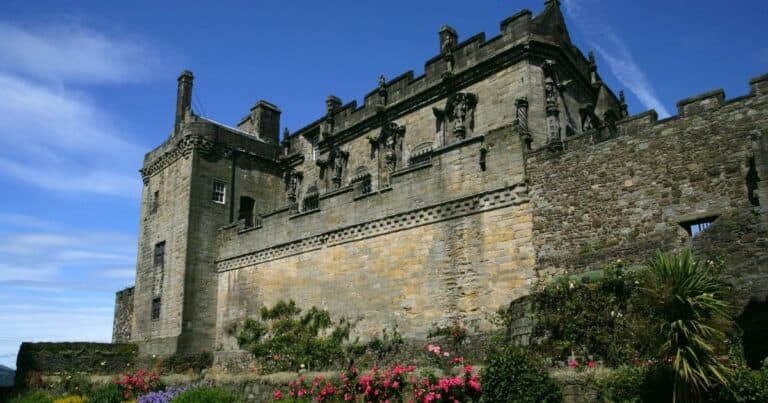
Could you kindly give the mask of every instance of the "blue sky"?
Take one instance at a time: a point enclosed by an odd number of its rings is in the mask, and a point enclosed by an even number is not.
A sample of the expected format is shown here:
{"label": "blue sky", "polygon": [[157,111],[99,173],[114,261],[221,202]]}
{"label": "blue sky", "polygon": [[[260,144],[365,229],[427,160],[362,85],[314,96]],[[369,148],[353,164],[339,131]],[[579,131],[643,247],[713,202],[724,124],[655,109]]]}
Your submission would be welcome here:
{"label": "blue sky", "polygon": [[[191,2],[19,1],[0,1],[0,184],[6,197],[0,198],[0,364],[15,367],[15,357],[20,341],[67,340],[109,341],[115,291],[132,284],[135,260],[142,155],[167,137],[172,127],[177,73],[186,68],[196,76],[193,106],[197,113],[234,126],[258,99],[266,99],[282,108],[282,126],[295,130],[323,114],[325,97],[332,93],[349,102],[374,89],[379,73],[391,79],[410,69],[421,75],[424,62],[438,52],[437,30],[445,23],[457,29],[461,40],[484,30],[488,39],[498,33],[499,21],[525,7],[538,14],[544,1],[327,1],[218,2],[213,6],[195,6]],[[676,101],[721,86],[729,98],[748,93],[748,79],[768,71],[768,2],[763,0],[674,2],[654,1],[562,0],[562,5],[572,38],[582,50],[595,49],[601,76],[615,91],[625,89],[631,114],[654,108],[663,116],[676,113]]]}

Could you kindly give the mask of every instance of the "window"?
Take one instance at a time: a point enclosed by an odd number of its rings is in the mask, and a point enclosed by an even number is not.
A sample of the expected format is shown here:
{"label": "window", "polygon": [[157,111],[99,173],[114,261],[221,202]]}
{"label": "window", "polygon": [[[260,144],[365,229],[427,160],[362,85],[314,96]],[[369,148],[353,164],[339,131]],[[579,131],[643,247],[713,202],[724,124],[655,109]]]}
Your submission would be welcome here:
{"label": "window", "polygon": [[218,181],[214,181],[213,184],[212,201],[217,203],[224,204],[225,202],[226,191],[226,187],[225,183]]}
{"label": "window", "polygon": [[361,194],[367,194],[371,193],[372,189],[371,177],[372,176],[368,175],[361,180],[360,191]]}
{"label": "window", "polygon": [[155,191],[153,195],[152,200],[151,213],[155,213],[157,210],[159,205],[160,193],[159,191]]}
{"label": "window", "polygon": [[164,265],[165,245],[165,241],[156,244],[155,247],[154,252],[153,265],[157,267],[163,267]]}
{"label": "window", "polygon": [[303,211],[309,211],[319,209],[319,192],[316,186],[311,186],[308,190],[306,196],[303,201]]}
{"label": "window", "polygon": [[245,227],[249,228],[254,226],[254,213],[253,213],[255,202],[253,198],[246,196],[240,196],[240,206],[238,214],[238,220],[244,220]]}
{"label": "window", "polygon": [[681,222],[679,225],[684,228],[691,238],[695,237],[700,233],[708,228],[717,218],[717,216],[708,217],[684,222]]}
{"label": "window", "polygon": [[156,297],[152,300],[151,311],[151,318],[154,322],[155,321],[159,320],[160,316],[161,301],[161,297]]}

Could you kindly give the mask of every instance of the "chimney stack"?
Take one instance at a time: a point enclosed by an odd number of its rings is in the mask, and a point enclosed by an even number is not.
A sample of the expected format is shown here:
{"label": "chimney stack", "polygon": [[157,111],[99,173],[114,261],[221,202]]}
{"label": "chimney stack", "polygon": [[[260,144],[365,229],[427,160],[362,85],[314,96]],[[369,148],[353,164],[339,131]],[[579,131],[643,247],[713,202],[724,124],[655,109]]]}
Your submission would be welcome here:
{"label": "chimney stack", "polygon": [[191,110],[191,106],[193,83],[194,78],[192,72],[188,70],[184,70],[178,78],[178,83],[175,118],[174,131],[174,135],[178,133],[187,111]]}

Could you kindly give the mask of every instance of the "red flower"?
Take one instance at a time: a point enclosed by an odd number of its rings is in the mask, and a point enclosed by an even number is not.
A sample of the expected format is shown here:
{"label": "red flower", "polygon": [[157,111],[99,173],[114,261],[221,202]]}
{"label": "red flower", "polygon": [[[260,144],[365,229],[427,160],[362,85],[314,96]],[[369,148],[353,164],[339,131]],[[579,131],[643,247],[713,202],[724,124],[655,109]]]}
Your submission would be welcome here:
{"label": "red flower", "polygon": [[283,394],[280,389],[275,389],[274,394],[273,393],[274,400],[282,400],[283,398]]}

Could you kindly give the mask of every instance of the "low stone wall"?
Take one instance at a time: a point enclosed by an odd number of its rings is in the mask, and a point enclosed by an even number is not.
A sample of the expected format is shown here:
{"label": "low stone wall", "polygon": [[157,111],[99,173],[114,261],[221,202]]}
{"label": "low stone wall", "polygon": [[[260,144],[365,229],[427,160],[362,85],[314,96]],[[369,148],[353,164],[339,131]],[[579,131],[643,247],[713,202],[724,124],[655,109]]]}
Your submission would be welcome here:
{"label": "low stone wall", "polygon": [[26,342],[21,344],[17,359],[17,368],[15,378],[16,387],[25,387],[32,373],[83,372],[117,373],[125,370],[136,360],[138,353],[137,345],[128,344],[93,343],[83,342],[39,343],[30,343]]}

